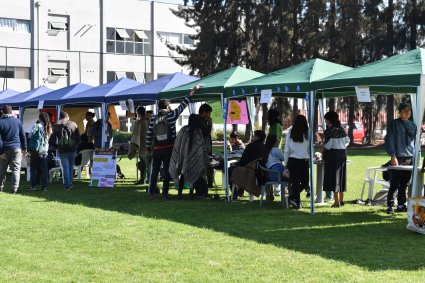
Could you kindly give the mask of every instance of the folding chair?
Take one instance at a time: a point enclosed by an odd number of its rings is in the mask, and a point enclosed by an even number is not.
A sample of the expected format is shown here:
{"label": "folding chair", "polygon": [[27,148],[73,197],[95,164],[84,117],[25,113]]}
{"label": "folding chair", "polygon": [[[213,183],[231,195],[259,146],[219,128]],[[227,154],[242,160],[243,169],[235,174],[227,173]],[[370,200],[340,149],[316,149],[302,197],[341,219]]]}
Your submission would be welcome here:
{"label": "folding chair", "polygon": [[81,179],[81,174],[84,167],[86,171],[86,178],[89,178],[89,170],[91,163],[91,161],[94,150],[90,149],[86,149],[80,151],[77,156],[80,155],[81,157],[81,164],[77,166],[77,174],[79,182]]}
{"label": "folding chair", "polygon": [[[261,189],[260,202],[260,207],[262,206],[264,194],[266,194],[266,203],[267,201],[268,203],[269,199],[267,192],[273,193],[274,189],[274,186],[281,186],[281,201],[282,205],[285,209],[289,207],[288,202],[288,197],[286,196],[286,192],[285,188],[286,182],[282,180],[282,176],[281,172],[275,170],[271,170],[265,167],[260,164],[258,164],[259,169],[261,170],[263,174],[267,176],[267,181],[266,181],[262,184],[261,185],[262,191]],[[271,174],[275,174],[277,177],[277,181],[270,181],[268,176]],[[268,186],[272,186],[270,190],[266,190]]]}

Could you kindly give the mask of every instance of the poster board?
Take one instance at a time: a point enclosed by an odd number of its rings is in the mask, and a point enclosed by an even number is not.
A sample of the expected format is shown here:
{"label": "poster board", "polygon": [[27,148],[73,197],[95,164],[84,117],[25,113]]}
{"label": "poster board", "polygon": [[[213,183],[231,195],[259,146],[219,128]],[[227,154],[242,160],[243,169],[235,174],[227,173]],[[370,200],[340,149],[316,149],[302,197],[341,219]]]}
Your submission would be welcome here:
{"label": "poster board", "polygon": [[425,234],[425,198],[409,198],[408,201],[407,212],[408,222],[407,229],[409,229],[418,233]]}
{"label": "poster board", "polygon": [[227,113],[227,124],[249,124],[249,119],[246,100],[231,100],[228,102]]}
{"label": "poster board", "polygon": [[101,188],[106,187],[113,188],[116,174],[116,150],[111,148],[109,149],[96,149],[93,155],[93,162],[91,180],[90,187],[97,187]]}

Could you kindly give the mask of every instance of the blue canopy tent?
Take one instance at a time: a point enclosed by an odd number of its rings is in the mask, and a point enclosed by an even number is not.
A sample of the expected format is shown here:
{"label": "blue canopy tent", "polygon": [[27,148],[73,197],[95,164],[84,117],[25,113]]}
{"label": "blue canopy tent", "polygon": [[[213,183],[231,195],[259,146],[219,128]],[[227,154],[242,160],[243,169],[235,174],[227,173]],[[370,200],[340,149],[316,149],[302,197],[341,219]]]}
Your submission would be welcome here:
{"label": "blue canopy tent", "polygon": [[0,100],[11,97],[12,96],[19,94],[21,92],[18,92],[14,90],[10,89],[7,89],[3,91],[0,91]]}
{"label": "blue canopy tent", "polygon": [[82,83],[78,83],[66,87],[49,92],[42,95],[21,101],[20,106],[26,107],[33,106],[37,106],[40,101],[44,101],[43,105],[48,106],[55,106],[62,103],[61,99],[66,96],[70,96],[90,89],[94,87]]}
{"label": "blue canopy tent", "polygon": [[[102,126],[104,133],[106,128],[106,123],[104,117],[106,117],[108,104],[106,103],[105,98],[108,95],[112,95],[131,88],[141,85],[142,84],[138,82],[127,78],[121,78],[121,79],[113,81],[109,83],[80,92],[76,93],[71,93],[64,96],[60,101],[61,105],[68,104],[101,104],[101,117],[104,122]],[[105,135],[102,135],[102,145],[106,144],[105,143]]]}
{"label": "blue canopy tent", "polygon": [[141,85],[113,94],[106,94],[106,103],[111,103],[130,99],[137,100],[149,101],[154,102],[158,100],[159,93],[182,85],[188,83],[198,80],[198,78],[180,73],[174,73]]}
{"label": "blue canopy tent", "polygon": [[20,103],[25,100],[35,98],[52,91],[53,90],[44,86],[22,93],[18,94],[16,94],[7,98],[0,100],[0,104],[7,105],[15,106],[19,106],[20,117],[21,123],[23,120],[24,109]]}

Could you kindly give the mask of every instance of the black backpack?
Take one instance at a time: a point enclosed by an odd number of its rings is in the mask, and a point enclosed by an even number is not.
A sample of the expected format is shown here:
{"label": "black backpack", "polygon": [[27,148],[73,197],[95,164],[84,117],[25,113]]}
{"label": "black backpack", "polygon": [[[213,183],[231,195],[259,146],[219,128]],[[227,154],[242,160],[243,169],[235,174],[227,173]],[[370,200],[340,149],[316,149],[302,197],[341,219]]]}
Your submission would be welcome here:
{"label": "black backpack", "polygon": [[59,125],[60,129],[60,133],[58,137],[58,149],[65,152],[74,151],[75,151],[75,141],[74,137],[73,132],[70,127],[69,122],[67,122],[67,123]]}

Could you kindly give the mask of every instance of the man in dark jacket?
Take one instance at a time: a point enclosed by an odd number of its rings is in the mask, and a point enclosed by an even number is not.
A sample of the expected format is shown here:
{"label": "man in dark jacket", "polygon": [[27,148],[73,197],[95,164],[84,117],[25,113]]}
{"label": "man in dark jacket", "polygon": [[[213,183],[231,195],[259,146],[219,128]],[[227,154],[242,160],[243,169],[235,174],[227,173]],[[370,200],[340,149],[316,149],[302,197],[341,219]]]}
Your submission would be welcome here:
{"label": "man in dark jacket", "polygon": [[[392,121],[387,125],[387,134],[385,138],[385,144],[387,152],[391,157],[391,166],[406,165],[412,165],[412,163],[414,152],[414,146],[417,128],[415,124],[409,119],[411,115],[411,106],[403,101],[398,108],[399,114],[399,118]],[[387,197],[387,214],[394,214],[394,203],[393,196],[396,190],[398,192],[397,199],[398,201],[397,212],[403,212],[407,211],[406,202],[406,191],[407,185],[411,177],[411,171],[399,170],[391,170],[390,179],[390,186]]]}
{"label": "man in dark jacket", "polygon": [[[261,130],[254,131],[254,136],[252,142],[248,144],[243,152],[241,159],[233,166],[229,167],[228,171],[229,179],[229,183],[231,187],[230,179],[233,169],[237,166],[245,166],[251,162],[262,157],[262,155],[265,146],[264,143],[266,136],[265,132]],[[242,197],[244,192],[243,188],[239,188],[237,192],[235,191],[234,199],[237,199],[238,195]]]}
{"label": "man in dark jacket", "polygon": [[[158,104],[159,113],[150,120],[147,133],[146,144],[147,151],[152,153],[152,165],[150,179],[150,183],[148,189],[148,194],[152,197],[156,192],[158,175],[162,164],[164,172],[163,190],[162,193],[164,199],[169,199],[168,192],[169,188],[170,176],[168,172],[170,160],[172,154],[175,138],[176,140],[176,129],[175,124],[177,119],[190,102],[190,97],[199,90],[200,85],[197,85],[190,91],[188,95],[175,110],[171,111],[169,104],[170,104],[169,100],[161,99]],[[161,132],[159,135],[159,129],[162,128],[163,123],[159,124],[160,121],[166,119],[167,127],[167,133]]]}
{"label": "man in dark jacket", "polygon": [[60,160],[62,165],[64,182],[64,186],[66,190],[70,190],[73,185],[73,171],[77,149],[80,142],[80,135],[79,130],[77,124],[69,119],[69,115],[65,112],[61,112],[59,121],[53,125],[53,132],[50,138],[49,144],[56,148],[57,148]]}
{"label": "man in dark jacket", "polygon": [[0,120],[0,134],[1,138],[0,161],[0,192],[2,192],[4,187],[7,168],[10,167],[12,171],[12,176],[11,180],[13,193],[16,194],[18,190],[20,179],[20,175],[22,156],[26,156],[27,152],[26,151],[27,147],[25,134],[21,122],[12,116],[12,110],[11,106],[4,106],[2,109],[3,114]]}

